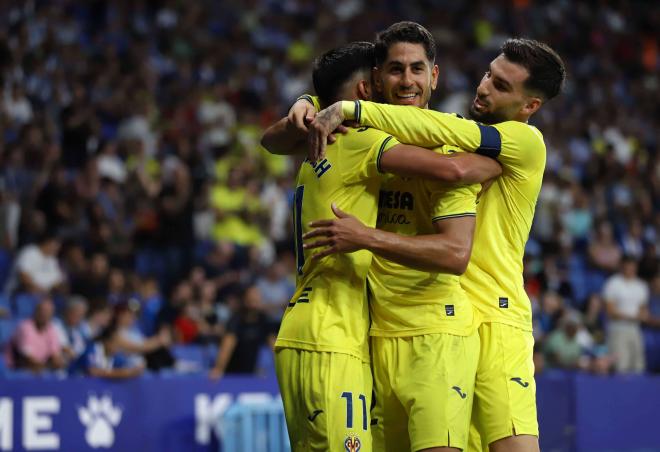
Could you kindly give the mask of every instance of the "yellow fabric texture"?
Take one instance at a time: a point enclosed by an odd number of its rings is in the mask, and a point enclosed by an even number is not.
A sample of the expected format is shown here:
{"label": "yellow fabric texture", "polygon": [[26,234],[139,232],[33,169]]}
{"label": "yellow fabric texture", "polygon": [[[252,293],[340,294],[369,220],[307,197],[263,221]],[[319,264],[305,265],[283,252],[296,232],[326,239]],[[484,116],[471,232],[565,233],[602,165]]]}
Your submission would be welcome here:
{"label": "yellow fabric texture", "polygon": [[[361,124],[372,126],[395,136],[402,142],[428,147],[443,144],[453,144],[467,151],[477,151],[497,158],[503,168],[503,173],[481,196],[477,211],[477,222],[472,257],[466,273],[461,278],[461,283],[484,322],[500,322],[531,331],[532,326],[530,301],[523,287],[522,266],[525,244],[528,238],[542,181],[546,158],[546,148],[541,133],[534,127],[524,123],[512,121],[486,126],[449,114],[405,106],[386,105],[360,101]],[[499,136],[499,146],[484,148],[486,139],[494,134]]]}
{"label": "yellow fabric texture", "polygon": [[[371,335],[397,337],[443,332],[468,336],[476,327],[473,310],[457,276],[453,274],[416,270],[374,255],[368,278],[371,298],[370,308],[372,320]],[[476,200],[481,185],[456,186],[440,182],[389,175],[383,183],[380,192],[377,228],[406,236],[435,234],[434,222],[462,216],[474,216],[477,209]],[[434,151],[444,153],[457,152],[456,146],[444,146]]]}
{"label": "yellow fabric texture", "polygon": [[441,333],[399,338],[379,337],[372,338],[373,369],[376,403],[372,416],[376,422],[372,430],[375,451],[394,452],[409,450],[415,451],[433,447],[452,447],[464,449],[467,444],[476,368],[479,355],[479,339],[476,331],[467,337]]}
{"label": "yellow fabric texture", "polygon": [[316,352],[287,348],[277,350],[275,356],[276,371],[282,396],[292,452],[308,452],[345,451],[347,442],[361,452],[372,452],[370,408],[372,396],[372,379],[369,365],[358,358],[342,353]]}

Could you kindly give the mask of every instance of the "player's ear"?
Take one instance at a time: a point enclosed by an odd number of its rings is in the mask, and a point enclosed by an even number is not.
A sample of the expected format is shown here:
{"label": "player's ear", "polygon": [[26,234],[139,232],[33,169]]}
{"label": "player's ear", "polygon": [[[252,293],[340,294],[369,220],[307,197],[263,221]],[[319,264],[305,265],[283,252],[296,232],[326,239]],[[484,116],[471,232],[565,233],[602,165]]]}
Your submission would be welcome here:
{"label": "player's ear", "polygon": [[431,71],[431,86],[432,90],[436,90],[439,74],[439,68],[437,64],[434,64]]}
{"label": "player's ear", "polygon": [[358,99],[363,100],[367,100],[365,101],[371,100],[371,84],[369,80],[363,80],[358,81],[357,90],[357,95]]}
{"label": "player's ear", "polygon": [[528,116],[533,114],[539,109],[542,104],[542,98],[534,96],[531,96],[526,98],[525,104],[522,106],[521,112]]}

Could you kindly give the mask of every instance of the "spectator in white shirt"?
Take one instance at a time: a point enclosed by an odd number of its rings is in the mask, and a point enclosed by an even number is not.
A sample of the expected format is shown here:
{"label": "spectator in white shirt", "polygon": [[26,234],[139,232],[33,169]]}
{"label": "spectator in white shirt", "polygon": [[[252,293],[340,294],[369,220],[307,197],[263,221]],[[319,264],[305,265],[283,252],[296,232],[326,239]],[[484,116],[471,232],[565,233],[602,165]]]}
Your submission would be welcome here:
{"label": "spectator in white shirt", "polygon": [[645,369],[644,344],[641,329],[641,323],[647,319],[649,315],[648,305],[649,295],[649,288],[646,282],[637,276],[637,261],[631,257],[625,257],[621,266],[621,272],[610,277],[606,282],[603,290],[603,294],[606,304],[608,319],[607,341],[609,349],[614,354],[615,368],[618,373],[642,373]]}
{"label": "spectator in white shirt", "polygon": [[64,283],[65,276],[59,263],[57,257],[61,244],[60,239],[47,231],[40,238],[37,244],[29,244],[22,248],[17,257],[13,276],[9,283],[9,292],[20,291],[38,295],[47,295]]}

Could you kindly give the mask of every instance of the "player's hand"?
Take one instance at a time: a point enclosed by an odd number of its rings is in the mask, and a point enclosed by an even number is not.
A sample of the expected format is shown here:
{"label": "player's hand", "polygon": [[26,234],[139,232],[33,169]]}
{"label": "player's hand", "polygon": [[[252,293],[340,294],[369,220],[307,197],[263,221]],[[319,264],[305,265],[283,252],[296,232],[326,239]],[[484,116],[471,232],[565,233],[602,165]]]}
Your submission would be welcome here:
{"label": "player's hand", "polygon": [[327,248],[311,256],[313,260],[317,260],[329,255],[339,253],[350,253],[364,248],[365,239],[368,235],[369,228],[362,223],[355,217],[340,210],[333,202],[332,209],[337,219],[320,220],[310,223],[311,231],[303,235],[303,239],[307,240],[319,237],[320,239],[314,242],[304,244],[304,249],[314,249],[323,247]]}
{"label": "player's hand", "polygon": [[308,126],[314,119],[317,113],[315,107],[306,100],[300,99],[293,104],[288,113],[287,119],[288,125],[305,134],[308,132]]}
{"label": "player's hand", "polygon": [[344,127],[338,129],[344,120],[344,116],[341,106],[341,102],[337,102],[329,107],[319,112],[309,126],[309,132],[308,137],[309,147],[308,158],[312,163],[323,158],[325,154],[325,149],[328,142],[333,143],[336,137],[329,138],[334,131],[345,133],[348,129]]}

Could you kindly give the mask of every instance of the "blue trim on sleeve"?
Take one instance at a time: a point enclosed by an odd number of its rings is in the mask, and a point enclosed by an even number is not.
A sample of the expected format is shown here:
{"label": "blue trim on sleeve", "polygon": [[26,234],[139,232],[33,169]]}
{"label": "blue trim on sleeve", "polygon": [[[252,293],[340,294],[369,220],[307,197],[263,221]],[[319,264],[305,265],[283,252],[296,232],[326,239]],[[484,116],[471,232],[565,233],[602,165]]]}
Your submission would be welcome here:
{"label": "blue trim on sleeve", "polygon": [[500,132],[494,127],[477,123],[481,134],[481,140],[479,148],[476,149],[475,152],[482,155],[496,159],[499,155],[501,151],[501,139]]}
{"label": "blue trim on sleeve", "polygon": [[382,174],[384,173],[381,167],[381,158],[384,151],[384,149],[388,142],[393,138],[392,136],[388,136],[382,143],[379,149],[376,163],[377,171]]}

